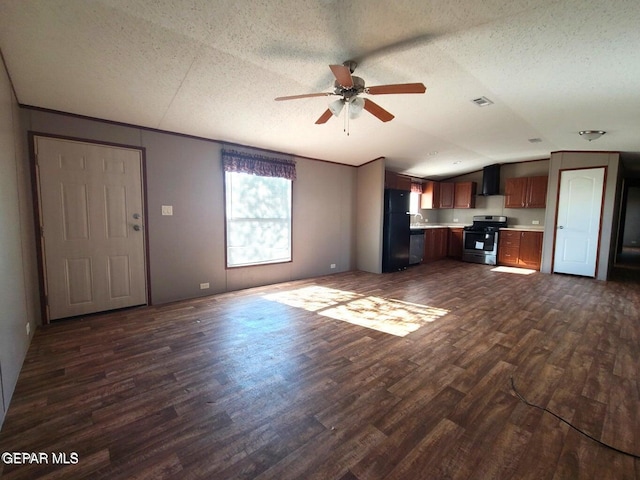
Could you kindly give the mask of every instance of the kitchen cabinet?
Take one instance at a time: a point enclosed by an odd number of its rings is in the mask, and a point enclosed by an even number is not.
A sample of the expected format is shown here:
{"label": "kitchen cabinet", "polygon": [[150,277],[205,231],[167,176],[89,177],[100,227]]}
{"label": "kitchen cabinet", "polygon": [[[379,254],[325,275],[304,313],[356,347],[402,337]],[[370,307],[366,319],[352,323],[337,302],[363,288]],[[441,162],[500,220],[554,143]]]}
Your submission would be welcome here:
{"label": "kitchen cabinet", "polygon": [[438,208],[454,208],[455,184],[452,182],[440,182],[439,187],[439,203]]}
{"label": "kitchen cabinet", "polygon": [[505,208],[545,208],[546,204],[547,184],[548,180],[548,176],[537,176],[531,177],[508,178],[505,183]]}
{"label": "kitchen cabinet", "polygon": [[438,227],[432,228],[425,229],[425,250],[423,262],[424,263],[435,261],[446,257],[448,248],[448,233],[449,229],[446,227]]}
{"label": "kitchen cabinet", "polygon": [[425,181],[422,185],[422,193],[420,199],[420,209],[432,209],[439,208],[439,196],[440,194],[439,183],[434,181]]}
{"label": "kitchen cabinet", "polygon": [[463,248],[463,228],[449,228],[448,243],[448,251],[447,253],[449,257],[460,259],[462,258]]}
{"label": "kitchen cabinet", "polygon": [[505,208],[523,208],[526,201],[527,177],[521,177],[519,178],[508,178],[505,182]]}
{"label": "kitchen cabinet", "polygon": [[548,178],[547,176],[537,176],[535,177],[528,177],[526,204],[527,208],[546,208],[546,202]]}
{"label": "kitchen cabinet", "polygon": [[500,230],[499,235],[498,263],[502,265],[513,266],[518,266],[521,232],[515,231],[510,231]]}
{"label": "kitchen cabinet", "polygon": [[444,209],[459,208],[475,208],[475,202],[477,186],[477,182],[444,182],[426,181],[422,183],[422,192],[420,200],[420,209],[433,209],[440,208]]}
{"label": "kitchen cabinet", "polygon": [[467,208],[475,208],[475,202],[477,186],[476,182],[455,182],[454,185],[454,208],[460,209]]}
{"label": "kitchen cabinet", "polygon": [[539,270],[541,265],[543,233],[539,232],[523,231],[520,238],[519,261],[519,265],[528,268]]}
{"label": "kitchen cabinet", "polygon": [[542,250],[543,232],[535,231],[500,230],[499,236],[498,263],[502,265],[527,268],[540,270]]}
{"label": "kitchen cabinet", "polygon": [[402,190],[407,191],[411,191],[411,177],[399,174],[391,171],[385,170],[385,188]]}

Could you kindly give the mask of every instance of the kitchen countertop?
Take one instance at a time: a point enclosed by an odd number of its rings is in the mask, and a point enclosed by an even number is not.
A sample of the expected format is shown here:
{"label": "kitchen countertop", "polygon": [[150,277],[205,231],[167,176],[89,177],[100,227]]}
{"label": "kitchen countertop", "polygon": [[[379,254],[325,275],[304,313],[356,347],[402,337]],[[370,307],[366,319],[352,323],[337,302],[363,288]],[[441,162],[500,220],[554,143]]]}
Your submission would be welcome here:
{"label": "kitchen countertop", "polygon": [[[420,230],[440,228],[464,228],[468,224],[462,224],[458,223],[454,224],[415,224],[410,226],[411,230]],[[500,230],[527,231],[544,232],[544,225],[507,225],[509,226],[500,228]]]}
{"label": "kitchen countertop", "polygon": [[428,224],[412,225],[409,227],[413,230],[419,230],[439,228],[462,228],[467,225],[465,224],[437,224],[433,223],[435,224]]}
{"label": "kitchen countertop", "polygon": [[500,230],[526,231],[544,232],[544,226],[542,225],[509,225],[508,227],[500,228]]}

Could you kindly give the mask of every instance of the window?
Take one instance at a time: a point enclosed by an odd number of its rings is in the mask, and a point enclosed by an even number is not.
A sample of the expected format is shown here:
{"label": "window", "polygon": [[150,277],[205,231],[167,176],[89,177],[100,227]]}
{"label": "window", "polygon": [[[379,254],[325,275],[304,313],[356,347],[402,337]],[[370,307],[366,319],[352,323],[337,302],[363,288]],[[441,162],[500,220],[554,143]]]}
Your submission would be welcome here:
{"label": "window", "polygon": [[410,205],[409,212],[412,214],[418,214],[419,212],[420,200],[420,193],[411,192],[410,195]]}
{"label": "window", "polygon": [[420,197],[422,193],[422,184],[412,181],[411,185],[410,202],[410,206],[409,210],[411,214],[420,214]]}
{"label": "window", "polygon": [[[256,170],[252,168],[245,168],[248,157],[253,163],[257,155],[237,154],[228,162],[223,151],[223,159],[225,171],[226,235],[227,267],[235,267],[286,262],[291,261],[292,243],[291,211],[292,203],[292,178],[283,178],[280,172],[275,171],[283,165],[277,164],[270,170],[262,170],[258,173],[247,173]],[[263,159],[258,161],[263,169],[268,161]]]}

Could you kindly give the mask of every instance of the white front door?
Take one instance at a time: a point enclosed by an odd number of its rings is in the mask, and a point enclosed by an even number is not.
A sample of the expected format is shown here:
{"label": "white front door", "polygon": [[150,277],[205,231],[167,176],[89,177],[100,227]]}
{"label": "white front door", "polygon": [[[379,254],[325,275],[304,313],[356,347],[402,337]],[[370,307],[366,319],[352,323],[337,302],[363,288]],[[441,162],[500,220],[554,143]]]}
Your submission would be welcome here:
{"label": "white front door", "polygon": [[147,297],[142,188],[141,174],[142,164],[141,150],[37,136],[34,136],[41,218],[45,282],[49,320],[131,306],[147,304]]}
{"label": "white front door", "polygon": [[554,259],[554,272],[595,277],[600,229],[605,168],[594,168],[592,169],[567,170],[561,171]]}

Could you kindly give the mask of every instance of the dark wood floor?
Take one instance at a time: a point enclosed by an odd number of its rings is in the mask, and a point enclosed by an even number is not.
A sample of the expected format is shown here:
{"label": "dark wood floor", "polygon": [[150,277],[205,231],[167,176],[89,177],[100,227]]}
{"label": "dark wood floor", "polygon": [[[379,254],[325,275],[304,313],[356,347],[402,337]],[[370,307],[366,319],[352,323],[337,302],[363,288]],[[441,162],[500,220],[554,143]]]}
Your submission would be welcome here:
{"label": "dark wood floor", "polygon": [[[640,284],[633,269],[608,282],[561,275],[497,273],[489,267],[446,260],[392,274],[348,273],[156,307],[136,309],[54,324],[36,332],[0,436],[0,452],[46,452],[49,465],[0,465],[2,479],[68,478],[343,479],[640,479],[640,460],[605,448],[549,414],[525,404],[511,391],[511,378],[528,401],[545,406],[603,442],[640,456]],[[76,465],[51,465],[51,452],[79,455]]]}
{"label": "dark wood floor", "polygon": [[620,253],[617,254],[616,263],[617,268],[623,268],[640,269],[640,248],[634,247],[623,247]]}

